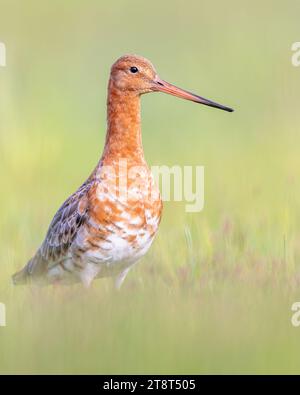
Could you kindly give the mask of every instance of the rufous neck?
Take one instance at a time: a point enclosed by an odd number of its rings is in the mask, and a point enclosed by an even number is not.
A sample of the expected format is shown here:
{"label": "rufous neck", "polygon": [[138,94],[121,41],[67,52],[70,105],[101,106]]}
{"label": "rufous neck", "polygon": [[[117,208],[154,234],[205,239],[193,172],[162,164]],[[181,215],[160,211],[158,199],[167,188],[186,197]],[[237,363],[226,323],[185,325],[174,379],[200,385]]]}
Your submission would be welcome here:
{"label": "rufous neck", "polygon": [[107,111],[107,131],[105,145],[102,160],[108,162],[120,159],[121,158],[138,162],[140,161],[144,161],[144,156],[142,144],[141,133],[140,95],[133,91],[123,91],[115,87],[113,80],[110,80],[108,88]]}

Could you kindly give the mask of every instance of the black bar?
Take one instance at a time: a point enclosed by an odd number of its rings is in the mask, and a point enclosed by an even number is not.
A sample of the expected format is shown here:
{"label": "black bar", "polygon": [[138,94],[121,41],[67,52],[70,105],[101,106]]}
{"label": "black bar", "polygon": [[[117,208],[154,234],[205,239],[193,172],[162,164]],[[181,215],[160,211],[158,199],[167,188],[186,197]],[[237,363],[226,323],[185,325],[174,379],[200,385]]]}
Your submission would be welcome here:
{"label": "black bar", "polygon": [[222,375],[218,376],[208,375],[135,375],[94,375],[90,376],[86,375],[40,375],[36,376],[32,375],[23,376],[18,375],[0,376],[0,388],[8,388],[12,391],[27,391],[31,394],[42,393],[44,388],[55,393],[63,391],[81,391],[85,394],[92,394],[114,392],[119,392],[134,393],[145,392],[149,393],[157,391],[172,392],[182,390],[186,392],[203,392],[204,388],[211,390],[217,390],[221,392],[227,391],[239,393],[243,393],[245,389],[254,391],[269,390],[274,386],[277,391],[282,390],[286,392],[290,384],[300,384],[300,376],[238,376]]}

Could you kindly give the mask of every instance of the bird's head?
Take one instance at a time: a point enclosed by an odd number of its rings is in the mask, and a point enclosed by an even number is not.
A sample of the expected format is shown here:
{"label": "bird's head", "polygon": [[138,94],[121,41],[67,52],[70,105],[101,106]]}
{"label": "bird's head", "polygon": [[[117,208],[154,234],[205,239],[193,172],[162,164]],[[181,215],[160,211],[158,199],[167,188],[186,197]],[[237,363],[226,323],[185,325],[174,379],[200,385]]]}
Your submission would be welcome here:
{"label": "bird's head", "polygon": [[192,93],[177,87],[163,80],[158,76],[154,67],[150,61],[143,57],[135,55],[125,55],[120,58],[112,65],[110,79],[116,89],[126,92],[136,93],[138,95],[151,92],[163,92],[177,97],[224,110],[230,112],[234,111],[232,109]]}

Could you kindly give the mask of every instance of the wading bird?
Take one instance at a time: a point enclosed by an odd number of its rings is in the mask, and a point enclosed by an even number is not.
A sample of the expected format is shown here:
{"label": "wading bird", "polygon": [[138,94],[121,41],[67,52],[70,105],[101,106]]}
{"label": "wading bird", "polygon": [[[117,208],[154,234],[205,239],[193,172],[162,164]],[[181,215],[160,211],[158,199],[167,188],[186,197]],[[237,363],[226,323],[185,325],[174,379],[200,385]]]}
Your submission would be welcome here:
{"label": "wading bird", "polygon": [[44,284],[81,282],[88,287],[94,279],[99,277],[114,276],[118,288],[133,264],[147,252],[157,232],[161,217],[162,204],[159,192],[144,158],[141,135],[140,95],[151,92],[164,92],[174,96],[230,112],[233,110],[177,87],[159,78],[151,62],[142,57],[134,55],[124,55],[112,65],[108,87],[107,112],[107,131],[105,145],[101,159],[90,176],[79,189],[66,200],[53,218],[44,241],[36,253],[23,269],[13,276],[14,285],[34,282]]}

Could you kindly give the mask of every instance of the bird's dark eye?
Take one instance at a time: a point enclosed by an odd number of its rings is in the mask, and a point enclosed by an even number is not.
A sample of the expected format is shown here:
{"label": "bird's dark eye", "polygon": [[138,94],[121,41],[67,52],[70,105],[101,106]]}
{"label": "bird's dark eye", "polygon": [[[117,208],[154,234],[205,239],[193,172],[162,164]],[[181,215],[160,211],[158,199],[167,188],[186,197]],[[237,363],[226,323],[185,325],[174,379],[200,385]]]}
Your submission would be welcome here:
{"label": "bird's dark eye", "polygon": [[130,69],[130,72],[133,73],[137,73],[138,72],[138,68],[134,66],[133,65]]}

